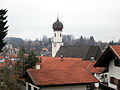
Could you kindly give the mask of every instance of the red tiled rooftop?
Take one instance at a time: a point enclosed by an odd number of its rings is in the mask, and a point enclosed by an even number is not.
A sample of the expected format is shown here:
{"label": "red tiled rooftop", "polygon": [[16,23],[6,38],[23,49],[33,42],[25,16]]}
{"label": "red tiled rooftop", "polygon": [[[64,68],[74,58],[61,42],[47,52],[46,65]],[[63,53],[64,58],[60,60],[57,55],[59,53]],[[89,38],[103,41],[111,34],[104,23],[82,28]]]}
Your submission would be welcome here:
{"label": "red tiled rooftop", "polygon": [[7,63],[0,63],[0,67],[4,67],[6,64]]}
{"label": "red tiled rooftop", "polygon": [[0,59],[4,59],[4,57],[2,56],[0,56]]}
{"label": "red tiled rooftop", "polygon": [[39,85],[48,85],[63,84],[73,84],[88,83],[99,82],[94,76],[85,69],[81,68],[83,69],[75,69],[71,68],[69,69],[29,69],[28,72],[29,75],[34,83],[34,84]]}
{"label": "red tiled rooftop", "polygon": [[88,71],[92,73],[101,73],[106,69],[103,67],[94,67],[94,66],[96,62],[97,61],[94,61],[90,63],[88,67]]}
{"label": "red tiled rooftop", "polygon": [[53,68],[58,69],[72,68],[76,69],[77,68],[82,68],[80,69],[85,68],[90,72],[93,73],[101,73],[105,68],[98,67],[94,67],[94,63],[95,65],[96,61],[81,61],[81,59],[79,58],[63,58],[63,59],[62,61],[60,57],[45,57],[44,56],[45,60],[43,58],[44,61],[39,65],[41,65],[41,69],[48,69],[52,68],[55,69]]}
{"label": "red tiled rooftop", "polygon": [[[82,61],[81,58],[65,58],[65,56],[62,60],[60,57],[38,57],[42,60],[42,64],[41,62],[40,67],[42,69],[30,69],[29,68],[28,73],[33,82],[37,85],[46,85],[63,84],[72,84],[89,83],[98,82],[98,80],[90,73],[100,73],[105,69],[103,68],[98,68],[100,67],[95,68],[94,65],[97,62],[95,61]],[[38,62],[37,64],[39,64]]]}

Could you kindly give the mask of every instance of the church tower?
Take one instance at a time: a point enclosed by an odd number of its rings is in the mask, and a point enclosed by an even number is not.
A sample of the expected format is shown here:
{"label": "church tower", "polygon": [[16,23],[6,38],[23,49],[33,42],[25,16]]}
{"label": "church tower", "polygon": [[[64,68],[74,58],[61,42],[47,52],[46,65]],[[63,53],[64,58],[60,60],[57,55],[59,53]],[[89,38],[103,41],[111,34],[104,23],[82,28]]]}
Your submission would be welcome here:
{"label": "church tower", "polygon": [[58,17],[57,16],[57,20],[54,24],[53,22],[53,31],[54,33],[52,45],[52,57],[56,57],[55,56],[60,47],[63,46],[62,38],[62,34],[63,24],[60,22]]}

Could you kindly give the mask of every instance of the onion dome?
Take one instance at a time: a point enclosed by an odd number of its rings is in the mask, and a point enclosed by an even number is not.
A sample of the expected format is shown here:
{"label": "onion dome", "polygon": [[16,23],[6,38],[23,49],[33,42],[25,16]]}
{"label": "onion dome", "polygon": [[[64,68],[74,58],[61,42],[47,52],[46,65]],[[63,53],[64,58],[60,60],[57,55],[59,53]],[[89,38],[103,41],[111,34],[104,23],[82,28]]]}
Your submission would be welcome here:
{"label": "onion dome", "polygon": [[54,31],[62,31],[63,27],[63,24],[59,21],[58,17],[57,20],[54,24],[53,22],[53,27]]}

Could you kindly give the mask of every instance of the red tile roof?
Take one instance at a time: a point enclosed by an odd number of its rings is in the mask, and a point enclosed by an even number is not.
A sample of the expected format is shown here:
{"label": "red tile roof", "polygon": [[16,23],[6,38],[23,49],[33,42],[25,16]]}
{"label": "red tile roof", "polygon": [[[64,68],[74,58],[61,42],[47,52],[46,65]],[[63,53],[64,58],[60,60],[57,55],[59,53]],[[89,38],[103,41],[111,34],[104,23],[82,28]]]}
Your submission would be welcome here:
{"label": "red tile roof", "polygon": [[4,57],[2,56],[0,56],[0,59],[4,59]]}
{"label": "red tile roof", "polygon": [[96,61],[92,62],[88,65],[88,68],[87,68],[89,72],[94,73],[101,73],[106,69],[103,67],[94,67],[94,66],[96,62]]}
{"label": "red tile roof", "polygon": [[97,62],[95,61],[82,61],[81,58],[65,58],[61,59],[60,57],[39,57],[42,61],[42,63],[36,63],[41,65],[40,66],[41,69],[28,69],[28,71],[27,71],[30,77],[34,83],[34,84],[39,85],[47,85],[64,84],[72,84],[89,83],[98,82],[98,80],[90,73],[101,73],[104,68],[98,68],[100,67],[95,68],[94,65]]}
{"label": "red tile roof", "polygon": [[34,83],[34,84],[39,85],[53,85],[58,84],[56,85],[61,84],[75,84],[86,83],[90,83],[99,82],[94,76],[85,69],[81,68],[83,69],[78,68],[80,69],[75,69],[72,68],[68,69],[28,69],[28,73],[30,77]]}
{"label": "red tile roof", "polygon": [[112,49],[119,58],[120,58],[120,46],[111,46]]}
{"label": "red tile roof", "polygon": [[6,63],[0,63],[0,67],[2,67],[6,66]]}
{"label": "red tile roof", "polygon": [[86,68],[89,72],[94,73],[100,73],[106,68],[98,67],[94,67],[94,63],[95,65],[96,61],[82,61],[81,58],[63,58],[63,60],[59,57],[42,57],[43,62],[39,65],[41,65],[41,69],[48,69],[51,68],[60,69],[64,68],[62,69],[69,68]]}

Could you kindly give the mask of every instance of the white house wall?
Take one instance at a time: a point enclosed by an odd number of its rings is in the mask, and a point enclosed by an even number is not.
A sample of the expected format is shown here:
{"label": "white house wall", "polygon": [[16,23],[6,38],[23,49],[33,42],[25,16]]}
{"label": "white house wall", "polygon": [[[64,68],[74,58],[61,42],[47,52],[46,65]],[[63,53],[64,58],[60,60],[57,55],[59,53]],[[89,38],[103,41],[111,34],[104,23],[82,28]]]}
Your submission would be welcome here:
{"label": "white house wall", "polygon": [[86,85],[81,85],[77,86],[67,86],[55,87],[50,87],[42,88],[39,90],[86,90]]}
{"label": "white house wall", "polygon": [[[109,81],[110,79],[110,77],[115,77],[116,79],[120,79],[120,67],[116,67],[114,64],[114,60],[111,60],[110,64],[109,65],[108,78]],[[108,85],[113,88],[116,89],[117,89],[117,86],[112,84],[109,82],[108,81]]]}

